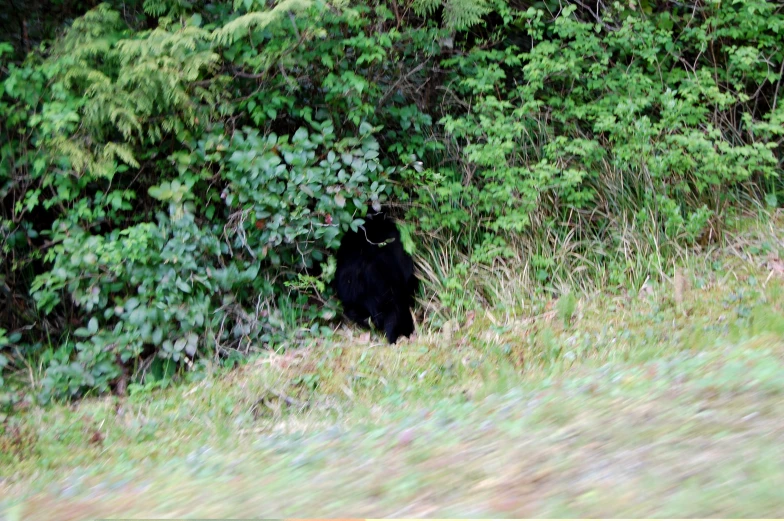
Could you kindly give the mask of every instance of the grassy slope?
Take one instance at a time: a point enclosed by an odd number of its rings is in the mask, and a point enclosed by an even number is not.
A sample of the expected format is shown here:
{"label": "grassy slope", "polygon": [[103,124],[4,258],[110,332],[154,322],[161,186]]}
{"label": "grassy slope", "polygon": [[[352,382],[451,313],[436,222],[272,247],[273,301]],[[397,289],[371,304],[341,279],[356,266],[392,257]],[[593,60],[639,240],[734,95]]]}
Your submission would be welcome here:
{"label": "grassy slope", "polygon": [[293,353],[264,357],[235,371],[164,392],[141,392],[123,400],[107,398],[26,410],[8,421],[0,440],[0,511],[8,519],[87,519],[99,517],[273,517],[288,516],[419,517],[617,517],[778,517],[784,507],[784,282],[784,227],[778,226],[765,239],[736,242],[708,271],[705,259],[694,259],[683,278],[650,287],[634,297],[601,293],[580,299],[569,321],[559,304],[540,317],[480,315],[451,335],[433,334],[396,347],[350,341],[320,344]]}

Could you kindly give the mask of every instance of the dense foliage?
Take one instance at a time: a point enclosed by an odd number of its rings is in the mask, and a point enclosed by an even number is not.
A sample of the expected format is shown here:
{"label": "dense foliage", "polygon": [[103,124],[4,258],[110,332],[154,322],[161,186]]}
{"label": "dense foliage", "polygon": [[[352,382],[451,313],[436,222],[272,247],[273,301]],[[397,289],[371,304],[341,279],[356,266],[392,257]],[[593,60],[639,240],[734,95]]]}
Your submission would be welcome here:
{"label": "dense foliage", "polygon": [[[405,210],[407,247],[412,228],[420,246],[437,255],[441,244],[453,244],[461,253],[435,283],[444,314],[477,304],[462,278],[470,265],[493,265],[523,248],[540,281],[547,282],[559,271],[591,265],[612,284],[630,284],[631,268],[641,255],[669,255],[663,244],[703,244],[717,237],[725,220],[754,201],[778,205],[784,111],[779,100],[784,60],[784,11],[777,2],[760,0],[654,1],[613,5],[554,2],[508,3],[500,0],[326,1],[321,0],[241,1],[117,0],[107,3],[69,2],[45,13],[36,2],[21,4],[0,18],[7,40],[0,43],[0,212],[0,379],[30,363],[41,368],[43,398],[125,386],[129,381],[168,379],[178,367],[197,367],[204,359],[246,352],[251,346],[275,346],[297,334],[321,333],[339,311],[326,287],[334,268],[330,257],[344,231],[356,228],[368,207],[392,201]],[[575,239],[571,257],[559,265],[547,252],[549,243]]]}

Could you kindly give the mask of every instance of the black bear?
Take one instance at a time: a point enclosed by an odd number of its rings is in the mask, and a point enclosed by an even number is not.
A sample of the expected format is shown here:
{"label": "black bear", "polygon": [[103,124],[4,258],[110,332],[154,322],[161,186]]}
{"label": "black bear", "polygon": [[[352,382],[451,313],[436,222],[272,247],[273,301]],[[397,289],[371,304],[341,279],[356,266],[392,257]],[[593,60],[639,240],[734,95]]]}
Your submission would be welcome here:
{"label": "black bear", "polygon": [[394,344],[400,336],[410,336],[414,331],[414,323],[410,309],[414,304],[414,298],[420,283],[415,275],[413,259],[404,250],[399,231],[393,219],[384,212],[371,212],[365,218],[365,224],[355,232],[350,230],[344,234],[337,255],[335,286],[338,298],[342,302],[345,316],[363,327],[369,327],[368,318],[378,328],[383,330],[389,343]]}

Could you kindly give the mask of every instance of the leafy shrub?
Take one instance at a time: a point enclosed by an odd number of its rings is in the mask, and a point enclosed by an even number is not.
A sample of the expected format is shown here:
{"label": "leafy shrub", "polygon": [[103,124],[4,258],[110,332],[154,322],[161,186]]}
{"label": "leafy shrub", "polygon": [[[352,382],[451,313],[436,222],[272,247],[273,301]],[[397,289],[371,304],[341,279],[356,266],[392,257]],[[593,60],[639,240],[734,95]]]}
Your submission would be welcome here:
{"label": "leafy shrub", "polygon": [[[456,164],[415,180],[429,187],[420,193],[416,214],[425,229],[446,229],[460,237],[475,262],[493,263],[495,258],[513,253],[506,245],[527,234],[539,242],[576,235],[589,239],[576,253],[575,262],[605,264],[618,248],[597,248],[590,240],[604,240],[607,229],[619,231],[630,225],[644,231],[640,241],[657,247],[670,241],[692,243],[710,234],[750,190],[772,191],[781,166],[774,150],[783,130],[770,124],[781,120],[782,109],[777,100],[784,14],[770,1],[712,2],[699,9],[680,8],[669,2],[659,2],[660,11],[646,15],[616,6],[599,14],[569,4],[551,23],[544,9],[502,10],[507,36],[524,27],[531,49],[520,49],[513,38],[448,59],[444,66],[453,70],[453,91],[462,101],[440,119],[454,144]],[[575,265],[563,267],[567,274]]]}
{"label": "leafy shrub", "polygon": [[[9,279],[16,296],[33,299],[26,314],[10,306],[6,311],[13,331],[27,331],[22,340],[30,356],[44,356],[43,397],[81,394],[92,389],[105,391],[130,374],[142,376],[161,360],[188,367],[199,358],[281,342],[302,326],[311,329],[336,313],[324,283],[331,274],[328,253],[338,245],[340,233],[363,223],[358,217],[391,195],[398,160],[424,148],[426,140],[407,129],[428,121],[395,86],[400,75],[386,66],[387,59],[411,60],[433,50],[432,30],[418,27],[405,36],[394,29],[390,10],[377,11],[389,28],[379,34],[368,6],[329,8],[318,2],[287,1],[266,12],[247,2],[234,13],[229,7],[194,4],[192,12],[164,2],[145,3],[146,15],[158,16],[154,29],[137,29],[106,3],[87,13],[47,50],[3,71],[0,106],[6,131],[0,173],[3,190],[3,251],[10,259]],[[53,342],[53,349],[32,350],[43,336]],[[382,98],[393,108],[388,112],[376,110]],[[29,323],[43,324],[39,329],[24,328]]]}
{"label": "leafy shrub", "polygon": [[[291,137],[272,134],[262,137],[257,130],[249,129],[234,133],[231,139],[207,139],[213,152],[221,148],[226,159],[221,176],[227,183],[221,195],[232,212],[228,223],[237,222],[234,247],[248,249],[254,258],[269,259],[273,265],[313,267],[313,261],[322,261],[324,249],[337,249],[340,230],[354,229],[363,222],[354,216],[367,211],[368,203],[379,206],[379,198],[387,187],[382,178],[394,173],[394,167],[385,171],[379,162],[379,145],[368,123],[360,124],[357,137],[351,136],[336,141],[335,129],[330,119],[320,123],[310,121],[316,132],[309,134],[303,126]],[[204,158],[212,152],[204,149]]]}

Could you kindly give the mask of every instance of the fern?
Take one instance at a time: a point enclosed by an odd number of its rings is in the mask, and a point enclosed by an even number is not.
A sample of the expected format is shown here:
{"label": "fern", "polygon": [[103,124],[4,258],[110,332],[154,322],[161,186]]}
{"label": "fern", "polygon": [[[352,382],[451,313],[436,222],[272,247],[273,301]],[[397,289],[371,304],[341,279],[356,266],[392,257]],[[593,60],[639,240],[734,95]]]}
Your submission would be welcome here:
{"label": "fern", "polygon": [[442,4],[444,8],[442,17],[444,25],[450,29],[457,30],[462,30],[481,22],[483,16],[492,11],[486,0],[415,0],[412,6],[415,13],[420,16],[432,15]]}
{"label": "fern", "polygon": [[143,4],[143,9],[145,13],[157,17],[165,15],[175,18],[186,15],[193,10],[193,2],[186,0],[145,0]]}
{"label": "fern", "polygon": [[441,0],[414,0],[412,7],[415,13],[419,16],[424,16],[433,14],[442,3]]}
{"label": "fern", "polygon": [[47,68],[52,80],[52,92],[56,100],[47,104],[39,117],[42,132],[42,145],[51,152],[54,162],[62,165],[77,176],[87,174],[97,178],[115,175],[118,161],[135,168],[140,167],[135,155],[144,147],[161,142],[168,135],[176,134],[202,120],[198,111],[210,110],[217,97],[209,87],[192,88],[192,84],[215,71],[221,58],[212,50],[211,33],[199,27],[200,19],[193,18],[183,25],[162,18],[155,30],[130,38],[118,13],[102,5],[74,22],[73,26],[54,47],[47,61]]}
{"label": "fern", "polygon": [[253,12],[242,15],[228,23],[213,33],[213,38],[215,42],[221,45],[229,45],[242,35],[246,35],[255,30],[257,31],[265,28],[269,25],[280,20],[289,12],[300,12],[310,8],[313,4],[313,0],[283,0],[270,10],[261,12]]}
{"label": "fern", "polygon": [[456,30],[462,30],[481,22],[482,16],[492,11],[485,0],[449,0],[445,3],[444,10],[444,23],[449,27]]}
{"label": "fern", "polygon": [[132,150],[127,145],[119,143],[110,142],[105,145],[102,152],[102,159],[105,161],[109,161],[118,158],[127,164],[137,168],[141,165],[135,160]]}

